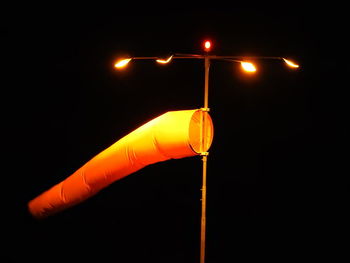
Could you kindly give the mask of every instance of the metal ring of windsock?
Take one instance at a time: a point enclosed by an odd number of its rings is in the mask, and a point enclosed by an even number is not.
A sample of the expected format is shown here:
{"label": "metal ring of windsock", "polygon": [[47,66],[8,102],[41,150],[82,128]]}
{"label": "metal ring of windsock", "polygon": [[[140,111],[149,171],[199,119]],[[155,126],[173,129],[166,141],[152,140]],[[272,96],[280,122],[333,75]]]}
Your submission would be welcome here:
{"label": "metal ring of windsock", "polygon": [[171,159],[178,159],[203,154],[208,150],[212,142],[214,129],[211,117],[207,111],[200,109],[188,110],[170,111],[148,122],[121,139],[94,157],[66,179],[39,195],[28,203],[28,208],[33,217],[40,219],[45,218],[58,212],[78,204],[91,197],[112,183],[148,165],[159,162]]}

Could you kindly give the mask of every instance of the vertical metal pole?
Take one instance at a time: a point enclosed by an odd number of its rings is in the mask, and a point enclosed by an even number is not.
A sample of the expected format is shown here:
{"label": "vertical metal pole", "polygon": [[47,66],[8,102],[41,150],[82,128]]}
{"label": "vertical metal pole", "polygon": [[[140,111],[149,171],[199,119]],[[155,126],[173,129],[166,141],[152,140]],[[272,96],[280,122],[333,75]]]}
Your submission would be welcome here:
{"label": "vertical metal pole", "polygon": [[209,74],[210,62],[210,58],[207,56],[205,56],[205,77],[204,94],[204,107],[207,111],[208,107],[208,98],[209,82]]}
{"label": "vertical metal pole", "polygon": [[202,192],[202,204],[201,223],[201,238],[200,257],[200,263],[204,263],[205,261],[205,255],[206,235],[206,180],[207,160],[207,156],[205,155],[203,155],[202,161],[203,165]]}
{"label": "vertical metal pole", "polygon": [[201,202],[202,200],[201,213],[201,232],[200,255],[200,263],[205,263],[205,258],[206,236],[206,191],[207,169],[207,160],[208,152],[204,152],[206,142],[205,137],[206,139],[206,123],[205,112],[209,111],[208,104],[209,77],[210,60],[208,56],[205,56],[205,74],[204,97],[204,108],[202,108],[203,113],[202,116],[202,149],[201,151],[203,168],[202,169],[202,197]]}

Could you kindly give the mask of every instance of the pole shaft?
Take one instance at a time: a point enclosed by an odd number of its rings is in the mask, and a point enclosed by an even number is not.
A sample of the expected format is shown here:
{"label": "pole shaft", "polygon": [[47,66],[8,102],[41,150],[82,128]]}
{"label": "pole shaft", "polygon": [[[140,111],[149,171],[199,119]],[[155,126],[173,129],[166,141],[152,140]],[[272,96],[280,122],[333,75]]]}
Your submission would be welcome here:
{"label": "pole shaft", "polygon": [[202,188],[202,205],[201,210],[202,208],[201,219],[201,229],[200,258],[200,263],[204,263],[205,261],[205,257],[206,237],[206,181],[207,173],[206,175],[207,169],[207,156],[203,156],[202,161],[203,165]]}
{"label": "pole shaft", "polygon": [[205,58],[205,77],[204,94],[204,108],[207,109],[208,107],[209,88],[209,73],[210,63],[210,59],[207,55]]}
{"label": "pole shaft", "polygon": [[207,187],[206,189],[207,173],[207,153],[203,153],[206,148],[206,120],[205,115],[208,110],[208,106],[209,76],[210,58],[207,56],[205,56],[205,74],[204,97],[204,107],[202,115],[202,130],[201,134],[202,138],[202,156],[203,154],[202,161],[202,195],[201,202],[202,200],[201,207],[201,222],[200,245],[200,263],[205,263],[205,259],[206,237],[206,195]]}

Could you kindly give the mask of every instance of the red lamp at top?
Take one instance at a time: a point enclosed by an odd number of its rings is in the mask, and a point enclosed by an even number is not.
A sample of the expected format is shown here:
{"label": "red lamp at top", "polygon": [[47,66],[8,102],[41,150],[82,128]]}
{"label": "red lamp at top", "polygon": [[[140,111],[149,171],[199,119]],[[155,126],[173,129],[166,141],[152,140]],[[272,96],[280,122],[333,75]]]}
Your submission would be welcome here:
{"label": "red lamp at top", "polygon": [[204,47],[204,51],[209,52],[211,49],[212,45],[211,41],[207,40],[206,41],[205,40],[203,45]]}

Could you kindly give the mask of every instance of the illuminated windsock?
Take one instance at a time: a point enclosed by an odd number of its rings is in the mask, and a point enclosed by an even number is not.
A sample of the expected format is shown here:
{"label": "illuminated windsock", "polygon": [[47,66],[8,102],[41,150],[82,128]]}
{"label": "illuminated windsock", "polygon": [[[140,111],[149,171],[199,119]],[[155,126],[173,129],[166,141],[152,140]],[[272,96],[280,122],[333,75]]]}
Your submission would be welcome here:
{"label": "illuminated windsock", "polygon": [[28,203],[29,212],[36,218],[44,218],[84,201],[112,183],[150,164],[171,159],[176,159],[198,155],[208,150],[212,142],[213,136],[213,124],[209,114],[201,110],[196,109],[194,110],[170,111],[152,120],[135,130],[112,145],[94,157],[70,176],[35,198]]}

